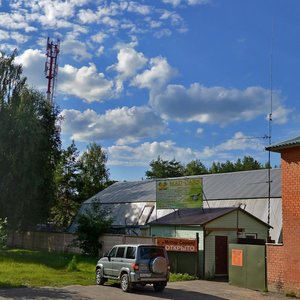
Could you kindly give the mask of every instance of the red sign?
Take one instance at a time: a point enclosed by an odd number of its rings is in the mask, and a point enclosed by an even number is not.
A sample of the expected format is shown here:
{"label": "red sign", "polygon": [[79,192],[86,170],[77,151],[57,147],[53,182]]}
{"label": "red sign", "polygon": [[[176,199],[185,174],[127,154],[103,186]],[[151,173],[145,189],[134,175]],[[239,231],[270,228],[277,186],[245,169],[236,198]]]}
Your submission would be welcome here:
{"label": "red sign", "polygon": [[156,241],[157,245],[165,247],[166,251],[177,252],[197,252],[197,240],[193,239],[187,239],[169,238],[157,238]]}

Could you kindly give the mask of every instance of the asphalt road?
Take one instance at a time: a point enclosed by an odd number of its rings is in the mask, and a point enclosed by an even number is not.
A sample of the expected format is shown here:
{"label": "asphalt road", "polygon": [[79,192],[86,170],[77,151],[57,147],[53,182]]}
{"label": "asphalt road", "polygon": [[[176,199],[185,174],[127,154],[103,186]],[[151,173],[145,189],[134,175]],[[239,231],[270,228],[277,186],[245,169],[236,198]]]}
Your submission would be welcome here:
{"label": "asphalt road", "polygon": [[288,299],[283,295],[272,293],[263,293],[229,285],[228,283],[222,282],[207,281],[201,280],[192,281],[169,283],[164,292],[160,293],[155,293],[152,286],[140,287],[135,290],[131,293],[124,293],[118,285],[90,286],[70,286],[62,288],[24,288],[0,289],[0,300],[7,300],[13,299],[20,300],[47,300],[45,299],[62,300],[70,299],[79,300],[97,300],[101,299],[106,300],[116,300],[120,299],[125,300],[133,300],[138,299],[149,300],[162,299],[187,300],[222,300],[227,299],[246,300],[250,299],[261,300],[267,300]]}

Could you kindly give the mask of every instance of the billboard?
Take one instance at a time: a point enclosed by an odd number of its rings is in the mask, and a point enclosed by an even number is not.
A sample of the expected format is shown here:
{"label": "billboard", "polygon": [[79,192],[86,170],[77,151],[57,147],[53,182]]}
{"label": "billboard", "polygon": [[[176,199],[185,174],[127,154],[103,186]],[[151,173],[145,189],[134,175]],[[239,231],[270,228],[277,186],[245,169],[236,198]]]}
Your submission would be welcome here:
{"label": "billboard", "polygon": [[178,178],[174,179],[156,180],[156,203],[157,209],[167,209],[190,208],[201,208],[203,204],[202,178]]}

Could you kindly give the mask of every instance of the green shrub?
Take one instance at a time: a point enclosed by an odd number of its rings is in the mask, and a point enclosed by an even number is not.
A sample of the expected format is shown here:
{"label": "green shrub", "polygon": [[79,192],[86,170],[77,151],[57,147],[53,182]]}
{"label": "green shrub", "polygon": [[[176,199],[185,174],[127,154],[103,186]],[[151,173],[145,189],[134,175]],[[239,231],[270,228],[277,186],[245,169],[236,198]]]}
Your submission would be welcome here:
{"label": "green shrub", "polygon": [[109,217],[109,211],[100,208],[100,204],[94,201],[88,209],[78,215],[77,220],[77,229],[76,231],[77,237],[74,242],[76,246],[77,246],[81,249],[83,254],[94,256],[98,256],[99,251],[103,245],[99,241],[99,237],[109,230],[111,227],[112,221]]}
{"label": "green shrub", "polygon": [[190,275],[186,273],[182,274],[183,273],[171,273],[170,276],[170,280],[171,282],[182,281],[187,281],[199,279],[196,276]]}

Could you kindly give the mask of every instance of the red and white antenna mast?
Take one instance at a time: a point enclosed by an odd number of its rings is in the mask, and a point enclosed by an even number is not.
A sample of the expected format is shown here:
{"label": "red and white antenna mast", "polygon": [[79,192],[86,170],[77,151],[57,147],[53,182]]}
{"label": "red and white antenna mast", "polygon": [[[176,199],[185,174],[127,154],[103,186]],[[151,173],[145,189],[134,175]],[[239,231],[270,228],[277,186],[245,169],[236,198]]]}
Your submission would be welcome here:
{"label": "red and white antenna mast", "polygon": [[45,72],[45,76],[48,80],[47,91],[47,100],[51,103],[49,104],[53,105],[53,101],[55,84],[58,71],[58,58],[60,50],[60,42],[58,38],[56,42],[53,41],[48,37],[47,41],[46,54]]}

